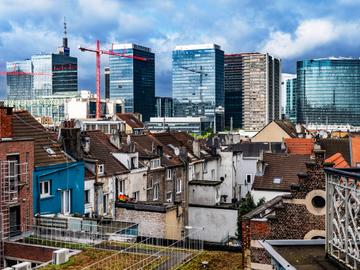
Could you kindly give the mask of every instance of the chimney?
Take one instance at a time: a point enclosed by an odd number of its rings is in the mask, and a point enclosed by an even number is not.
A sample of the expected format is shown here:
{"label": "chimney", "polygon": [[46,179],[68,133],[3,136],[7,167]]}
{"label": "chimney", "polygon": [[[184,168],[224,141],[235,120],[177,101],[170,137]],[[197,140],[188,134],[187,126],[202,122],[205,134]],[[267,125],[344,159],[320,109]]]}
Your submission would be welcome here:
{"label": "chimney", "polygon": [[0,139],[7,138],[12,138],[13,136],[12,118],[13,112],[13,108],[11,107],[0,107]]}
{"label": "chimney", "polygon": [[196,157],[200,158],[200,145],[199,141],[195,140],[193,140],[193,152]]}
{"label": "chimney", "polygon": [[61,136],[63,144],[63,148],[65,152],[77,160],[81,160],[82,158],[81,146],[80,135],[80,128],[61,128]]}

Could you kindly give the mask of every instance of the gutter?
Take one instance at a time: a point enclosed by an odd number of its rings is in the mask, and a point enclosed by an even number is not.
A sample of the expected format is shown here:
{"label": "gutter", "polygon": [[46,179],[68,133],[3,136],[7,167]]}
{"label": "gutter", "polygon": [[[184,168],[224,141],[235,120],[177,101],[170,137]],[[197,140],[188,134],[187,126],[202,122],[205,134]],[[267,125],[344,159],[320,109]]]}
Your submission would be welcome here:
{"label": "gutter", "polygon": [[261,240],[263,241],[259,241],[259,242],[269,254],[272,258],[274,260],[284,268],[282,269],[289,270],[295,270],[297,269],[293,266],[278,253],[266,240]]}

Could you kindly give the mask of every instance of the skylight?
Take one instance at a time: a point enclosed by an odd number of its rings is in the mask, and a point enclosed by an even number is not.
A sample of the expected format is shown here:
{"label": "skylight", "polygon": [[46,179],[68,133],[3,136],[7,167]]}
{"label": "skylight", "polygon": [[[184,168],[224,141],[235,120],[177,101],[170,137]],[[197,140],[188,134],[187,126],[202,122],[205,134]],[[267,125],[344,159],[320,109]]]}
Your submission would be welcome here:
{"label": "skylight", "polygon": [[280,177],[274,177],[273,179],[273,183],[276,184],[280,184],[282,180],[282,178]]}
{"label": "skylight", "polygon": [[54,150],[47,146],[44,146],[45,151],[49,154],[47,155],[55,155],[56,154]]}

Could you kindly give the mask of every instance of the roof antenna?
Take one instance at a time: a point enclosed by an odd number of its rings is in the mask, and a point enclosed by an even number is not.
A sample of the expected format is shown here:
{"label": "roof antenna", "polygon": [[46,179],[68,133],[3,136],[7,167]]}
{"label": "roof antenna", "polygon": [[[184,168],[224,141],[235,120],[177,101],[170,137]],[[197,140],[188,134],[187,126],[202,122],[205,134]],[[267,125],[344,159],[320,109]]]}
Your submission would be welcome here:
{"label": "roof antenna", "polygon": [[65,15],[64,17],[64,24],[63,22],[64,27],[64,31],[63,42],[62,47],[59,47],[59,53],[66,56],[70,56],[70,49],[68,47],[67,29],[67,25]]}
{"label": "roof antenna", "polygon": [[64,36],[66,39],[67,35],[67,29],[66,18],[64,15]]}

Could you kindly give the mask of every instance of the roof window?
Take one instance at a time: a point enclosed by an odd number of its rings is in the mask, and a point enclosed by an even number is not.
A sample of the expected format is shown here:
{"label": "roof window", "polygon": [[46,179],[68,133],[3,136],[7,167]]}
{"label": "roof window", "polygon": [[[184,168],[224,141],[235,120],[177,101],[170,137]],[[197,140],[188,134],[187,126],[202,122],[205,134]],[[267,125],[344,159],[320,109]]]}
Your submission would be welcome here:
{"label": "roof window", "polygon": [[282,180],[282,177],[274,177],[273,179],[273,183],[276,184],[280,184]]}

